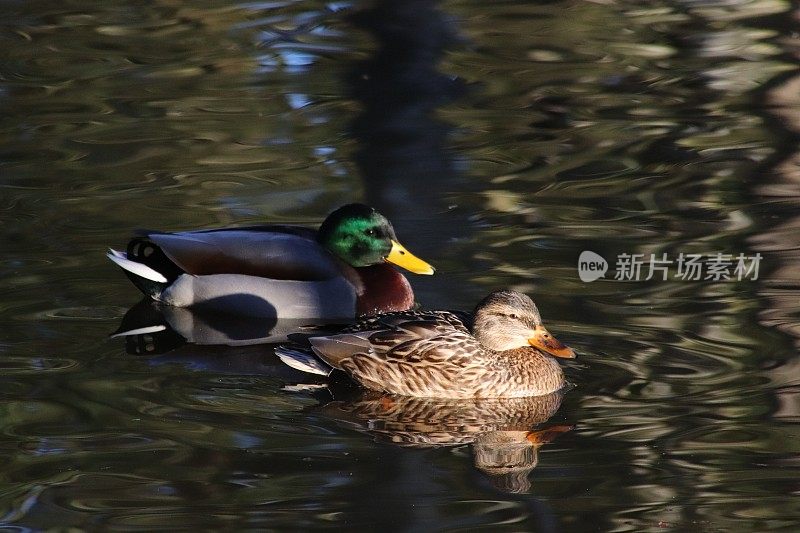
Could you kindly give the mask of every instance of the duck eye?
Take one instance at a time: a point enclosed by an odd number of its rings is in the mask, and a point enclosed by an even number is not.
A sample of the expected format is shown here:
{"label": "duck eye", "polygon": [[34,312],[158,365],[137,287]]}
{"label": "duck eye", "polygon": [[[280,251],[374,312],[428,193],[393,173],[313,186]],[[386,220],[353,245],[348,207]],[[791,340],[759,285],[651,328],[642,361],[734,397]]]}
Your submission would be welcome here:
{"label": "duck eye", "polygon": [[375,231],[374,229],[367,229],[365,233],[370,236],[374,236],[376,232]]}
{"label": "duck eye", "polygon": [[514,313],[507,315],[512,319],[516,320],[520,317],[516,314]]}

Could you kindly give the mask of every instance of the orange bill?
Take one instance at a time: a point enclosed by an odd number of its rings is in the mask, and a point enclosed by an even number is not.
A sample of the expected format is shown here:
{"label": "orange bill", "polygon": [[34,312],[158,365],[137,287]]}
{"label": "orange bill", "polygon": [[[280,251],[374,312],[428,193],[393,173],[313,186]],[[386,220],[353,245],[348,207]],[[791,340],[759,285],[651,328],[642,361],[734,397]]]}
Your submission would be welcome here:
{"label": "orange bill", "polygon": [[533,335],[528,340],[529,344],[547,353],[557,357],[568,358],[574,358],[575,354],[573,350],[563,344],[554,337],[542,326],[537,326],[533,331]]}
{"label": "orange bill", "polygon": [[558,425],[552,426],[543,429],[529,432],[525,438],[532,444],[546,444],[551,442],[561,434],[568,432],[576,427],[573,425]]}
{"label": "orange bill", "polygon": [[412,272],[418,274],[430,275],[434,273],[434,269],[431,265],[415,256],[408,251],[398,242],[392,239],[392,248],[385,260]]}

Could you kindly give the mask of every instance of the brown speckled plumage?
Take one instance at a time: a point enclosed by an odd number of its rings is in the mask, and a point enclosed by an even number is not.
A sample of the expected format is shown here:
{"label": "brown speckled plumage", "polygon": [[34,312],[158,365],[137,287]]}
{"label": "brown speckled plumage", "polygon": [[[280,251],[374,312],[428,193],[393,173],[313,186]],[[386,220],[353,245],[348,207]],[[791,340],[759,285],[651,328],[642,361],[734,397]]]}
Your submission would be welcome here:
{"label": "brown speckled plumage", "polygon": [[551,352],[568,352],[571,357],[573,352],[552,338],[541,325],[538,311],[529,297],[513,291],[496,291],[483,300],[476,308],[474,315],[475,328],[470,333],[465,316],[445,311],[413,311],[389,313],[361,321],[333,336],[310,338],[313,353],[331,367],[342,370],[366,388],[405,396],[451,398],[509,398],[544,395],[561,389],[565,384],[564,375],[558,363],[547,353],[529,344],[529,337],[538,332],[547,338]]}
{"label": "brown speckled plumage", "polygon": [[514,398],[458,399],[416,398],[365,391],[357,397],[342,401],[331,402],[317,409],[320,414],[372,435],[381,441],[404,447],[423,448],[472,445],[475,466],[487,475],[491,482],[504,492],[525,492],[530,489],[529,474],[537,464],[539,448],[573,427],[568,425],[556,425],[542,426],[558,411],[563,395],[559,392],[541,396]]}
{"label": "brown speckled plumage", "polygon": [[[418,398],[381,393],[373,391],[364,391],[358,397],[326,404],[320,411],[331,418],[349,421],[377,436],[382,440],[406,446],[419,447],[449,446],[470,443],[484,435],[494,435],[513,432],[529,432],[552,417],[558,409],[562,400],[562,392],[540,396],[520,398],[492,398],[468,400],[460,399]],[[494,441],[502,443],[498,436]]]}

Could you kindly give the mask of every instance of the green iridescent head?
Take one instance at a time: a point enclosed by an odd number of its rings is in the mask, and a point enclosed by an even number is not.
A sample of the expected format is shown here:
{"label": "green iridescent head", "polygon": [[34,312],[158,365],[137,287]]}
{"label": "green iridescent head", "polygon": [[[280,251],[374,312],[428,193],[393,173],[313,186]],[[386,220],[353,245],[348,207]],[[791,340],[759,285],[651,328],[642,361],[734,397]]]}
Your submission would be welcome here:
{"label": "green iridescent head", "polygon": [[355,203],[343,206],[330,214],[319,228],[317,239],[322,246],[351,266],[356,267],[364,267],[388,261],[418,274],[432,274],[434,270],[431,266],[411,254],[398,242],[393,228],[389,220],[373,208],[362,204]]}

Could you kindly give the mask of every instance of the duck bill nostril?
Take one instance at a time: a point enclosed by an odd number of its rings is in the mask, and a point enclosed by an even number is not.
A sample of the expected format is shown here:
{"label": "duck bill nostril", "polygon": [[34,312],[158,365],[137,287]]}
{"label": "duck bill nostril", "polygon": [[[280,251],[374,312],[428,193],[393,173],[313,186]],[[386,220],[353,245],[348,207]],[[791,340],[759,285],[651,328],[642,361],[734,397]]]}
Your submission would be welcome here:
{"label": "duck bill nostril", "polygon": [[403,268],[417,274],[430,275],[434,273],[434,268],[424,261],[418,258],[402,246],[399,242],[392,240],[392,247],[390,253],[385,259],[387,261]]}
{"label": "duck bill nostril", "polygon": [[574,358],[575,354],[573,350],[559,341],[554,337],[542,326],[538,326],[533,330],[533,334],[528,339],[528,343],[532,346],[537,348],[553,356],[564,358]]}

